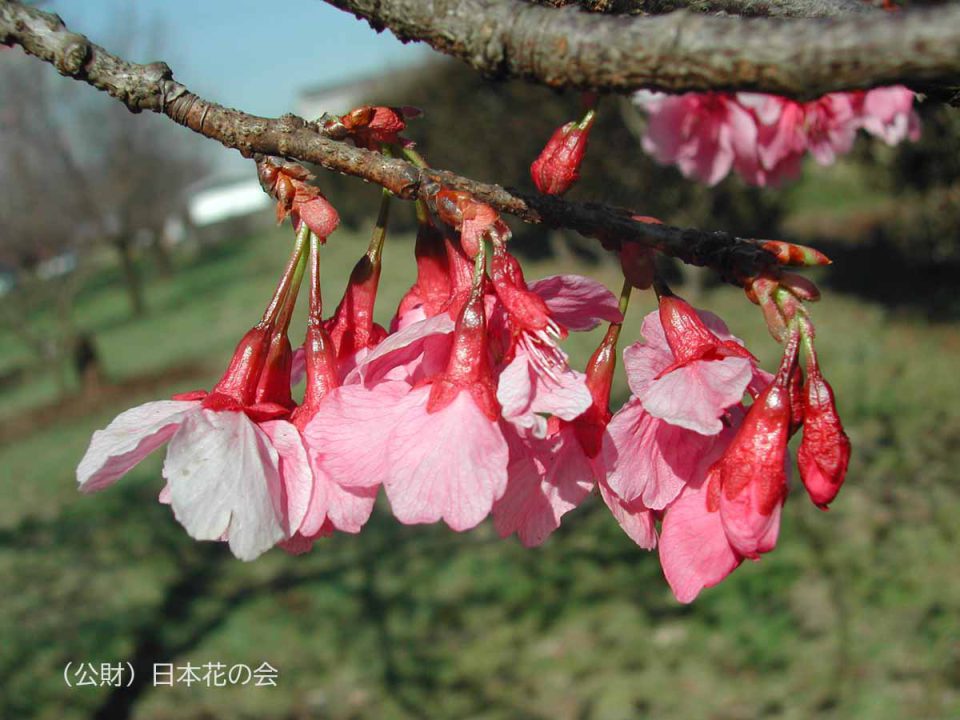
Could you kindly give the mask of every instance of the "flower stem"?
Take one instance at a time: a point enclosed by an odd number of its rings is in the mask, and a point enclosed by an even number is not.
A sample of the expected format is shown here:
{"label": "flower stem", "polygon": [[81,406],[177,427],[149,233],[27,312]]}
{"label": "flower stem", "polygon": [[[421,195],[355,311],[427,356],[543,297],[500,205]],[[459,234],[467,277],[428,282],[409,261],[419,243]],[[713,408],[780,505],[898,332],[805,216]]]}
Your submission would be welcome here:
{"label": "flower stem", "polygon": [[388,190],[383,189],[376,223],[370,243],[366,254],[374,265],[378,265],[381,259],[383,247],[386,235],[389,216],[390,202],[392,195]]}
{"label": "flower stem", "polygon": [[418,168],[428,168],[429,165],[423,156],[413,148],[405,147],[401,149],[401,151],[403,156]]}
{"label": "flower stem", "polygon": [[308,324],[321,324],[323,311],[321,287],[320,240],[315,234],[311,233],[309,258],[310,268],[310,281],[309,304]]}
{"label": "flower stem", "polygon": [[293,250],[272,298],[264,312],[260,325],[270,325],[275,323],[282,304],[286,297],[307,243],[307,239],[310,232],[306,224],[301,222],[300,227],[297,232]]}
{"label": "flower stem", "polygon": [[625,316],[630,303],[631,293],[633,288],[632,284],[628,279],[624,278],[618,303],[618,308],[623,316]]}

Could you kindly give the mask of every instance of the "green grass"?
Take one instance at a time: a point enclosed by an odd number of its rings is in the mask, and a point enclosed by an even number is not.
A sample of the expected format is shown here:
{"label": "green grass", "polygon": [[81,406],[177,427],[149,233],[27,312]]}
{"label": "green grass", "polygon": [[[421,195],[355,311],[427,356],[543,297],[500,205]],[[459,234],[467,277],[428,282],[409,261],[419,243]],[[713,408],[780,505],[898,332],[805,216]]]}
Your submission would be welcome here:
{"label": "green grass", "polygon": [[[192,543],[157,497],[160,457],[151,457],[110,490],[92,498],[77,494],[72,473],[92,433],[123,408],[151,399],[151,395],[125,397],[123,404],[59,423],[0,449],[0,574],[5,586],[0,612],[0,718],[87,718],[108,696],[105,688],[66,688],[61,675],[66,662],[118,662],[152,646],[159,662],[270,663],[280,671],[279,688],[147,688],[133,709],[137,718],[634,718],[944,718],[960,716],[960,522],[956,470],[960,456],[960,394],[953,367],[960,341],[957,328],[889,314],[880,307],[829,294],[814,310],[823,369],[832,381],[855,449],[847,486],[829,513],[820,513],[795,489],[785,512],[780,547],[757,564],[750,563],[687,608],[673,601],[653,555],[637,550],[594,497],[566,518],[562,529],[541,548],[527,551],[513,540],[497,541],[488,523],[464,535],[439,527],[403,527],[390,520],[384,503],[361,535],[332,537],[301,558],[274,551],[252,564],[236,562],[221,545]],[[94,331],[111,379],[129,379],[189,361],[200,363],[197,376],[158,390],[158,396],[211,384],[226,362],[237,339],[258,318],[285,258],[287,235],[279,232],[226,245],[181,267],[172,280],[153,279],[148,288],[149,318],[130,322],[120,287],[105,283],[80,295],[79,324]],[[698,302],[722,315],[769,367],[778,355],[756,308],[734,289],[720,288]],[[388,244],[379,318],[384,321],[413,274],[409,237]],[[366,239],[341,233],[332,238],[323,257],[329,309]],[[7,418],[49,397],[54,385],[40,376],[28,386],[0,396],[0,417]],[[632,339],[652,301],[642,297],[628,315],[624,338]],[[27,358],[10,337],[0,337],[0,364]],[[598,336],[572,338],[570,353],[581,365]],[[542,262],[525,266],[530,279],[562,270]],[[616,287],[615,271],[601,266],[586,271]],[[615,393],[626,393],[621,375]]]}

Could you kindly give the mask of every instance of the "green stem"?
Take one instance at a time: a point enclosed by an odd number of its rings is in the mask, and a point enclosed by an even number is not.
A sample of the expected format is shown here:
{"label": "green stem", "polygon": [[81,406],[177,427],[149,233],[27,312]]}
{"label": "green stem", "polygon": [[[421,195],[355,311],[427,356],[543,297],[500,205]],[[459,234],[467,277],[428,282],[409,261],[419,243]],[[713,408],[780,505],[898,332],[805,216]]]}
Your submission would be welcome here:
{"label": "green stem", "polygon": [[[293,273],[288,291],[277,315],[276,324],[284,333],[287,330],[295,307],[303,277],[307,264],[308,258],[308,254],[302,250],[305,248],[301,246],[301,251],[299,255],[297,263]],[[310,237],[314,237],[313,233],[309,233]]]}
{"label": "green stem", "polygon": [[387,224],[389,216],[390,201],[393,194],[385,189],[382,192],[378,215],[376,223],[368,249],[367,254],[373,264],[379,264],[381,259],[383,246],[385,240]]}
{"label": "green stem", "polygon": [[412,148],[405,147],[400,150],[403,156],[418,168],[427,168],[430,166],[422,155]]}
{"label": "green stem", "polygon": [[478,252],[475,259],[474,268],[472,279],[472,285],[474,289],[480,288],[486,267],[485,258],[486,252],[485,243],[480,241]]}
{"label": "green stem", "polygon": [[293,250],[272,298],[264,312],[261,321],[261,325],[269,325],[276,322],[278,313],[289,291],[291,282],[295,274],[307,242],[307,238],[310,232],[306,224],[301,222],[300,228],[297,232]]}
{"label": "green stem", "polygon": [[319,324],[322,323],[322,297],[320,279],[321,275],[320,256],[320,240],[315,234],[310,233],[310,287],[309,310],[308,322]]}
{"label": "green stem", "polygon": [[431,224],[428,206],[425,201],[421,199],[417,199],[415,203],[417,220],[419,225],[427,225]]}
{"label": "green stem", "polygon": [[633,287],[629,280],[624,278],[618,303],[618,308],[623,316],[625,317],[629,304]]}

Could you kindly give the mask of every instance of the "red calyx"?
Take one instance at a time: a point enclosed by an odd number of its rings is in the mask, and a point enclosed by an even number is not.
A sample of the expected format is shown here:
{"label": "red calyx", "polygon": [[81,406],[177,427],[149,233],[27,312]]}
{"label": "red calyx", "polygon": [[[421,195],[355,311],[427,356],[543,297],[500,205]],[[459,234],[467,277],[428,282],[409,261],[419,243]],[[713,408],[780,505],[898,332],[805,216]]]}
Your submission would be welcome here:
{"label": "red calyx", "polygon": [[[731,340],[721,340],[706,326],[693,307],[683,299],[676,296],[662,296],[659,303],[659,315],[666,339],[676,359],[676,365],[682,365],[699,359],[728,357],[733,356],[754,359],[752,354],[742,346]],[[660,374],[664,375],[676,366],[672,366]]]}
{"label": "red calyx", "polygon": [[[209,394],[199,391],[178,395],[173,399],[202,399],[204,408],[217,411],[230,411],[243,412],[258,422],[288,415],[292,406],[281,404],[270,398],[258,399],[258,390],[270,350],[273,330],[269,325],[261,324],[248,331],[238,345],[225,373]],[[289,388],[289,366],[286,377]]]}
{"label": "red calyx", "polygon": [[322,324],[312,319],[308,319],[306,338],[304,343],[306,374],[306,382],[303,403],[291,413],[290,422],[302,430],[314,415],[320,403],[327,394],[339,385],[336,354],[333,343]]}
{"label": "red calyx", "polygon": [[381,268],[380,263],[372,261],[368,255],[363,255],[354,267],[343,296],[333,316],[323,324],[333,342],[338,358],[343,358],[363,348],[372,346],[382,340],[386,334],[385,330],[373,321],[373,315]]}
{"label": "red calyx", "polygon": [[401,300],[397,312],[399,316],[421,303],[428,318],[439,314],[449,300],[451,292],[450,266],[444,236],[428,218],[419,224],[415,247],[415,254],[417,269],[417,280]]}
{"label": "red calyx", "polygon": [[603,434],[612,416],[609,407],[609,400],[616,363],[616,348],[620,330],[620,324],[610,324],[605,336],[591,357],[586,368],[586,383],[592,398],[592,404],[586,411],[572,421],[576,438],[587,456],[593,458],[597,456],[602,448]]}
{"label": "red calyx", "polygon": [[801,479],[812,501],[822,509],[826,509],[839,492],[845,477],[851,453],[851,443],[843,428],[836,408],[834,395],[831,387],[821,374],[811,345],[807,366],[807,381],[802,390],[804,413],[803,435],[798,453],[798,463]]}
{"label": "red calyx", "polygon": [[550,312],[545,302],[537,295],[527,288],[519,262],[503,246],[494,246],[492,255],[490,272],[495,291],[512,319],[521,329],[533,332],[546,328],[550,321]]}
{"label": "red calyx", "polygon": [[454,333],[452,348],[446,371],[433,381],[427,406],[428,412],[435,412],[449,405],[463,389],[469,390],[477,406],[493,421],[499,416],[499,405],[496,399],[495,388],[489,361],[487,345],[487,330],[482,286],[474,289],[459,315]]}
{"label": "red calyx", "polygon": [[240,407],[251,405],[256,401],[256,391],[269,348],[271,329],[268,325],[261,324],[248,331],[237,345],[228,367],[207,398],[216,395],[221,395],[231,399]]}
{"label": "red calyx", "polygon": [[587,147],[589,132],[592,126],[594,115],[591,110],[581,123],[571,122],[557,129],[530,168],[532,180],[540,192],[553,195],[561,195],[568,191],[579,178],[579,169]]}
{"label": "red calyx", "polygon": [[291,345],[287,336],[286,329],[278,329],[272,335],[257,387],[256,394],[256,403],[269,403],[278,405],[292,410],[295,406],[291,393],[291,371],[293,356]]}

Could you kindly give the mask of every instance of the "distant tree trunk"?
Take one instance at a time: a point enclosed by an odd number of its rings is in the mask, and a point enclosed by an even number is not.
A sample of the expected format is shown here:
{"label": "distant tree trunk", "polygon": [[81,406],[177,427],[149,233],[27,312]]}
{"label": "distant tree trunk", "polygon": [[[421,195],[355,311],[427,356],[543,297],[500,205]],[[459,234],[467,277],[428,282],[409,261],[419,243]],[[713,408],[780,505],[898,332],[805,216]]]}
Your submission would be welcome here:
{"label": "distant tree trunk", "polygon": [[153,231],[150,246],[152,256],[159,275],[165,278],[170,278],[173,274],[173,264],[172,255],[162,228]]}
{"label": "distant tree trunk", "polygon": [[142,280],[140,273],[135,262],[132,239],[129,235],[124,234],[115,238],[114,244],[119,254],[132,315],[136,317],[141,317],[145,315],[147,310]]}
{"label": "distant tree trunk", "polygon": [[84,396],[88,398],[96,397],[99,393],[103,383],[103,373],[101,359],[92,335],[88,333],[82,333],[74,339],[72,362]]}

